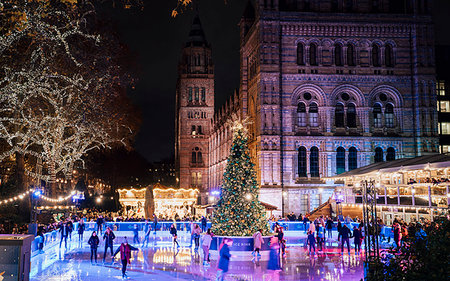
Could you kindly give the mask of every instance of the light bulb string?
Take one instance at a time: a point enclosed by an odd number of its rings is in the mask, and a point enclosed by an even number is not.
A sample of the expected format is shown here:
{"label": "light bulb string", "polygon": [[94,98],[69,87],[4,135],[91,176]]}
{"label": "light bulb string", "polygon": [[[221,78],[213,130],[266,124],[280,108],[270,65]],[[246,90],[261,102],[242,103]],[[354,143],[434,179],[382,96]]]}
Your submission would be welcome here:
{"label": "light bulb string", "polygon": [[[40,191],[40,189],[34,188],[32,188],[23,193],[20,194],[6,199],[0,200],[0,205],[11,203],[19,200],[23,200],[28,195],[35,192],[36,191]],[[41,194],[36,194],[37,197],[46,201],[55,203],[58,202],[62,202],[72,198],[72,196],[76,194],[76,190],[73,190],[69,195],[62,197],[55,198],[51,198]]]}

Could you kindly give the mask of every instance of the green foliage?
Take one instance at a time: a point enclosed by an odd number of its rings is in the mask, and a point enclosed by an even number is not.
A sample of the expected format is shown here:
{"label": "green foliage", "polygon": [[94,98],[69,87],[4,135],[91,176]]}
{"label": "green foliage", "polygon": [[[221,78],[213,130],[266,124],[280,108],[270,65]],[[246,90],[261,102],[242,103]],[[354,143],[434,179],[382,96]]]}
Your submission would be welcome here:
{"label": "green foliage", "polygon": [[247,143],[247,138],[242,129],[234,131],[232,147],[228,158],[226,170],[225,171],[221,197],[219,201],[212,220],[213,225],[212,230],[216,235],[233,236],[250,236],[259,229],[263,229],[263,234],[267,234],[269,230],[265,214],[265,210],[259,201],[259,188],[257,184],[254,166],[251,160]]}
{"label": "green foliage", "polygon": [[425,239],[421,239],[416,236],[411,237],[408,245],[401,247],[399,251],[394,251],[383,258],[381,278],[373,278],[373,280],[406,280],[410,281],[429,280],[448,280],[450,274],[449,270],[450,266],[450,222],[445,218],[434,223],[425,228],[427,235]]}

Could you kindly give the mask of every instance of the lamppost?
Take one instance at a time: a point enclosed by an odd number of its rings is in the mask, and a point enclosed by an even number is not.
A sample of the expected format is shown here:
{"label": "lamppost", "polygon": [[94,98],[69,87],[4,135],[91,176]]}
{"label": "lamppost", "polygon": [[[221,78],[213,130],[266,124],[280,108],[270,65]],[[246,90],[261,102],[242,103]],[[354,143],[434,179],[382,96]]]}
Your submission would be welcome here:
{"label": "lamppost", "polygon": [[363,204],[363,212],[364,224],[363,222],[365,233],[364,237],[365,245],[364,277],[364,280],[379,280],[380,268],[380,262],[379,243],[378,239],[379,235],[378,230],[378,222],[376,206],[377,196],[377,192],[375,182],[374,180],[365,180],[361,182],[363,194],[362,202]]}

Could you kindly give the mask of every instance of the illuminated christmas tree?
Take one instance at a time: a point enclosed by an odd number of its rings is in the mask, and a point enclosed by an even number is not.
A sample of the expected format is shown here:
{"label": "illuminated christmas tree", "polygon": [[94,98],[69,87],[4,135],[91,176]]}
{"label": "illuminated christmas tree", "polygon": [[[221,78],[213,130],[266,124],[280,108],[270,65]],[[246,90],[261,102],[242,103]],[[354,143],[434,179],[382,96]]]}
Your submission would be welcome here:
{"label": "illuminated christmas tree", "polygon": [[256,173],[251,159],[247,142],[248,138],[244,122],[236,121],[232,123],[233,137],[233,141],[224,176],[221,196],[214,214],[212,221],[212,230],[216,235],[231,236],[250,236],[259,229],[263,229],[263,234],[267,234],[269,229],[265,215],[265,209],[259,201],[259,189],[256,179]]}

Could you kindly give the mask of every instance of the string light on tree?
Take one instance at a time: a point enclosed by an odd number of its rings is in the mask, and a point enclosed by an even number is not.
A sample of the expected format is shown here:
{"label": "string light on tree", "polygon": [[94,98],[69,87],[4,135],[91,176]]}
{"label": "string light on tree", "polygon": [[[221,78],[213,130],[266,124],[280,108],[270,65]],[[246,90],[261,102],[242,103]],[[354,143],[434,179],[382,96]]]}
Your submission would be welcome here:
{"label": "string light on tree", "polygon": [[258,230],[262,228],[264,234],[269,234],[269,228],[265,216],[265,209],[259,201],[259,189],[256,179],[256,173],[251,158],[247,142],[248,136],[246,127],[249,122],[246,118],[245,120],[237,120],[228,124],[231,128],[233,132],[233,142],[227,162],[222,188],[221,196],[214,214],[212,221],[212,230],[216,235],[233,236],[250,236]]}

